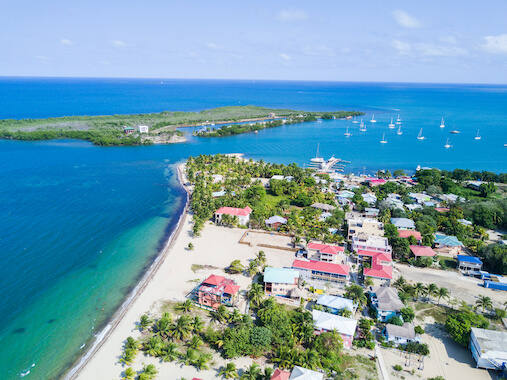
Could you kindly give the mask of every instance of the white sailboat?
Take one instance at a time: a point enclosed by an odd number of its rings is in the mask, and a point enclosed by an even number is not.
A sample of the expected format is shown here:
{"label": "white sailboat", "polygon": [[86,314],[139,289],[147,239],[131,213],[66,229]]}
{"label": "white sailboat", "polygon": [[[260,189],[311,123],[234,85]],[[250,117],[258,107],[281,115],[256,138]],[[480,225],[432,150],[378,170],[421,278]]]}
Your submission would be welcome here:
{"label": "white sailboat", "polygon": [[477,136],[475,136],[475,140],[481,140],[481,136],[479,134],[480,129],[479,131],[478,129]]}
{"label": "white sailboat", "polygon": [[422,140],[426,139],[425,138],[422,134],[422,128],[421,128],[419,133],[417,137],[417,139]]}
{"label": "white sailboat", "polygon": [[377,122],[374,118],[374,114],[373,113],[372,118],[370,121],[372,123],[376,123]]}
{"label": "white sailboat", "polygon": [[454,126],[454,129],[449,132],[452,134],[458,134],[460,133],[458,129]]}
{"label": "white sailboat", "polygon": [[389,125],[387,126],[391,129],[394,129],[395,128],[395,124],[393,122],[393,118],[391,118],[391,121]]}
{"label": "white sailboat", "polygon": [[447,141],[445,145],[444,146],[446,149],[452,147],[449,142],[449,138],[447,138]]}
{"label": "white sailboat", "polygon": [[440,126],[440,128],[445,128],[444,118],[442,118]]}
{"label": "white sailboat", "polygon": [[349,129],[347,125],[346,133],[345,131],[344,136],[348,137],[352,134],[349,133]]}
{"label": "white sailboat", "polygon": [[310,161],[315,164],[320,164],[324,162],[324,158],[319,156],[319,151],[320,143],[318,143],[317,150],[315,158],[312,158]]}
{"label": "white sailboat", "polygon": [[356,124],[357,123],[359,122],[356,120],[356,116],[354,116],[352,123]]}
{"label": "white sailboat", "polygon": [[397,135],[402,135],[403,133],[401,129],[401,125],[400,125],[397,132]]}
{"label": "white sailboat", "polygon": [[401,124],[401,119],[399,114],[396,121],[396,124]]}
{"label": "white sailboat", "polygon": [[367,130],[367,128],[364,123],[361,123],[359,127],[359,131],[362,132],[366,132]]}
{"label": "white sailboat", "polygon": [[387,143],[387,140],[385,138],[385,132],[383,135],[382,141],[381,139],[380,143],[385,144]]}

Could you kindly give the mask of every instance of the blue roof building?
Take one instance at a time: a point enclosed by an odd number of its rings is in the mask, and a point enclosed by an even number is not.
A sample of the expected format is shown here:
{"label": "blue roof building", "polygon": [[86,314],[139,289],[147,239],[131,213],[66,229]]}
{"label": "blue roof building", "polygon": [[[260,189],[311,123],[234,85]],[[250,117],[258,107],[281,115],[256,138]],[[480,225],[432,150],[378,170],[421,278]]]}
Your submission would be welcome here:
{"label": "blue roof building", "polygon": [[435,237],[435,242],[434,242],[436,245],[452,247],[460,246],[461,248],[464,244],[460,241],[454,236],[449,236],[436,234]]}
{"label": "blue roof building", "polygon": [[463,255],[457,255],[458,263],[458,269],[462,271],[480,271],[482,268],[483,262],[478,257]]}
{"label": "blue roof building", "polygon": [[268,295],[273,295],[286,297],[290,297],[291,291],[299,287],[299,279],[300,275],[298,270],[285,268],[278,268],[266,267],[264,273],[265,293]]}

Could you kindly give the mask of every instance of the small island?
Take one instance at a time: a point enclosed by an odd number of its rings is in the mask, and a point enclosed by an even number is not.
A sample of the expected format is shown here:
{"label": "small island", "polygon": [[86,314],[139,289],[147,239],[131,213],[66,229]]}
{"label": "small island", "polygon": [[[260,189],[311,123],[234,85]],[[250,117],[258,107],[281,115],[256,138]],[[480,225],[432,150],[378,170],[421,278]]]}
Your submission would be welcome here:
{"label": "small island", "polygon": [[242,133],[264,128],[299,122],[314,121],[318,118],[330,119],[351,117],[364,114],[356,111],[322,112],[311,112],[283,109],[275,109],[253,106],[229,106],[195,112],[165,111],[160,113],[125,115],[73,116],[42,119],[26,119],[18,120],[10,119],[0,120],[0,139],[35,141],[40,140],[67,139],[76,139],[88,141],[99,146],[131,146],[182,142],[186,141],[184,133],[177,128],[198,126],[211,127],[218,125],[229,125],[234,123],[255,122],[254,128],[250,125],[236,125],[218,129],[202,135],[208,137],[212,137]]}

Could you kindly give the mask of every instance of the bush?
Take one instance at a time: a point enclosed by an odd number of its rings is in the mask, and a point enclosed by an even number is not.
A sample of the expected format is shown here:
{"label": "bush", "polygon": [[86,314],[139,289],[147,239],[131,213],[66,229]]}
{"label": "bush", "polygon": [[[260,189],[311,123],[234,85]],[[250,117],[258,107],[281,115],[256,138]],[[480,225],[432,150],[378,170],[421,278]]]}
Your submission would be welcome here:
{"label": "bush", "polygon": [[487,328],[489,325],[489,323],[483,316],[470,311],[463,311],[455,315],[449,315],[445,325],[446,329],[454,340],[463,346],[467,348],[470,338],[471,327]]}
{"label": "bush", "polygon": [[404,322],[412,322],[415,317],[415,314],[414,310],[410,307],[403,307],[405,308],[401,308],[400,313],[402,317]]}
{"label": "bush", "polygon": [[425,331],[421,326],[417,325],[414,329],[416,334],[424,334],[425,332]]}
{"label": "bush", "polygon": [[403,322],[401,318],[397,316],[393,316],[395,317],[391,317],[388,321],[388,323],[399,326],[403,326]]}
{"label": "bush", "polygon": [[394,370],[398,371],[402,371],[403,369],[404,368],[400,365],[398,364],[393,367],[394,369]]}

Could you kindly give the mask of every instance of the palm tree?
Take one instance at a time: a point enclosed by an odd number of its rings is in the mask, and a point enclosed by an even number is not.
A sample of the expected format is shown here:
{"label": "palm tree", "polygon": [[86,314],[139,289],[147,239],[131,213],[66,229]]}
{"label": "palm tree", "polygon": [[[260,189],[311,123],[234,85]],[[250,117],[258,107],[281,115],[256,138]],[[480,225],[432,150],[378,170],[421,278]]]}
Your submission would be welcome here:
{"label": "palm tree", "polygon": [[235,324],[240,323],[243,319],[243,314],[240,313],[238,309],[235,308],[232,314],[230,314],[230,319],[229,317],[230,322],[234,323]]}
{"label": "palm tree", "polygon": [[404,289],[404,288],[407,284],[407,283],[406,279],[402,276],[401,276],[397,278],[397,279],[393,284],[393,286],[399,289]]}
{"label": "palm tree", "polygon": [[121,363],[124,365],[130,365],[134,360],[137,354],[137,350],[131,349],[126,349],[123,354],[119,361]]}
{"label": "palm tree", "polygon": [[425,294],[429,301],[431,301],[431,297],[437,294],[438,290],[438,286],[436,284],[432,283],[431,283],[425,287]]}
{"label": "palm tree", "polygon": [[250,276],[250,277],[254,277],[257,274],[258,270],[258,264],[257,260],[254,260],[249,263],[249,266],[247,270]]}
{"label": "palm tree", "polygon": [[300,355],[300,364],[305,367],[309,369],[313,370],[317,369],[320,365],[320,357],[319,353],[315,350],[314,349],[310,350],[309,349]]}
{"label": "palm tree", "polygon": [[436,294],[437,299],[437,302],[438,306],[441,298],[447,299],[450,297],[450,293],[448,289],[444,287],[440,287],[442,288],[439,288]]}
{"label": "palm tree", "polygon": [[133,338],[134,337],[129,336],[126,340],[125,344],[125,348],[128,349],[133,349],[138,350],[140,347],[140,342]]}
{"label": "palm tree", "polygon": [[153,379],[158,373],[158,371],[154,364],[147,364],[149,365],[144,365],[143,370],[144,375],[145,373],[145,378],[149,379]]}
{"label": "palm tree", "polygon": [[209,369],[209,362],[211,361],[212,357],[213,356],[209,353],[204,353],[198,357],[195,363],[195,364],[199,371],[200,370],[205,370]]}
{"label": "palm tree", "polygon": [[425,287],[420,281],[413,286],[414,294],[417,300],[419,299],[419,297],[425,293]]}
{"label": "palm tree", "polygon": [[197,362],[198,358],[198,356],[197,351],[189,347],[185,353],[186,354],[181,355],[180,360],[177,362],[189,366],[187,365],[192,365]]}
{"label": "palm tree", "polygon": [[186,301],[178,303],[176,306],[176,310],[183,311],[184,313],[189,312],[194,308],[194,306],[193,302],[189,299],[186,300]]}
{"label": "palm tree", "polygon": [[178,346],[173,342],[166,342],[163,347],[161,355],[162,356],[162,360],[166,362],[171,362],[175,360],[179,357],[180,353],[178,350]]}
{"label": "palm tree", "polygon": [[220,323],[224,323],[228,321],[229,319],[229,313],[224,305],[220,305],[216,311],[217,319]]}
{"label": "palm tree", "polygon": [[257,380],[257,379],[262,373],[260,367],[257,363],[254,363],[247,368],[243,374],[240,379],[243,380]]}
{"label": "palm tree", "polygon": [[266,264],[267,260],[266,257],[266,253],[265,255],[264,251],[259,251],[256,256],[256,259],[259,264],[259,265],[263,266],[262,265]]}
{"label": "palm tree", "polygon": [[367,298],[361,286],[354,284],[351,285],[345,288],[346,292],[345,297],[350,299],[354,301],[354,302],[359,305],[363,305],[367,303]]}
{"label": "palm tree", "polygon": [[135,370],[134,371],[131,367],[127,367],[123,375],[122,380],[134,380],[137,374]]}
{"label": "palm tree", "polygon": [[352,315],[352,311],[346,308],[343,309],[338,312],[338,315],[348,318],[350,318]]}
{"label": "palm tree", "polygon": [[261,380],[270,380],[274,372],[274,369],[271,367],[265,367],[264,370],[264,372],[261,378]]}
{"label": "palm tree", "polygon": [[161,318],[157,321],[156,326],[156,330],[157,330],[156,334],[164,338],[166,338],[169,336],[170,332],[172,319],[172,315],[168,313],[164,313]]}
{"label": "palm tree", "polygon": [[145,314],[143,315],[142,315],[140,319],[139,326],[140,330],[142,331],[148,328],[153,322],[149,317],[149,316]]}
{"label": "palm tree", "polygon": [[290,348],[286,346],[281,346],[275,350],[275,357],[271,359],[273,363],[279,363],[279,367],[283,369],[291,369],[294,367],[295,363],[295,351]]}
{"label": "palm tree", "polygon": [[161,351],[163,344],[162,339],[158,336],[152,336],[144,345],[144,351],[145,351],[147,355],[154,356],[158,356]]}
{"label": "palm tree", "polygon": [[220,375],[226,379],[236,379],[239,377],[235,363],[231,362],[229,362],[225,367],[221,367],[221,369],[219,373],[219,377]]}
{"label": "palm tree", "polygon": [[192,330],[191,321],[190,317],[183,315],[171,326],[170,331],[172,337],[178,340],[181,340],[187,338],[190,334]]}
{"label": "palm tree", "polygon": [[193,349],[197,350],[201,347],[204,342],[202,340],[198,335],[194,335],[190,341],[188,342],[188,346]]}
{"label": "palm tree", "polygon": [[264,290],[262,285],[257,283],[252,283],[249,288],[248,292],[248,296],[253,304],[258,307],[261,303],[264,296]]}
{"label": "palm tree", "polygon": [[483,314],[485,310],[486,309],[492,309],[493,305],[491,298],[483,295],[480,295],[476,302],[476,304],[477,306],[482,308]]}
{"label": "palm tree", "polygon": [[202,331],[204,328],[204,322],[201,317],[197,315],[197,316],[194,317],[191,323],[192,327],[194,332],[198,333]]}

